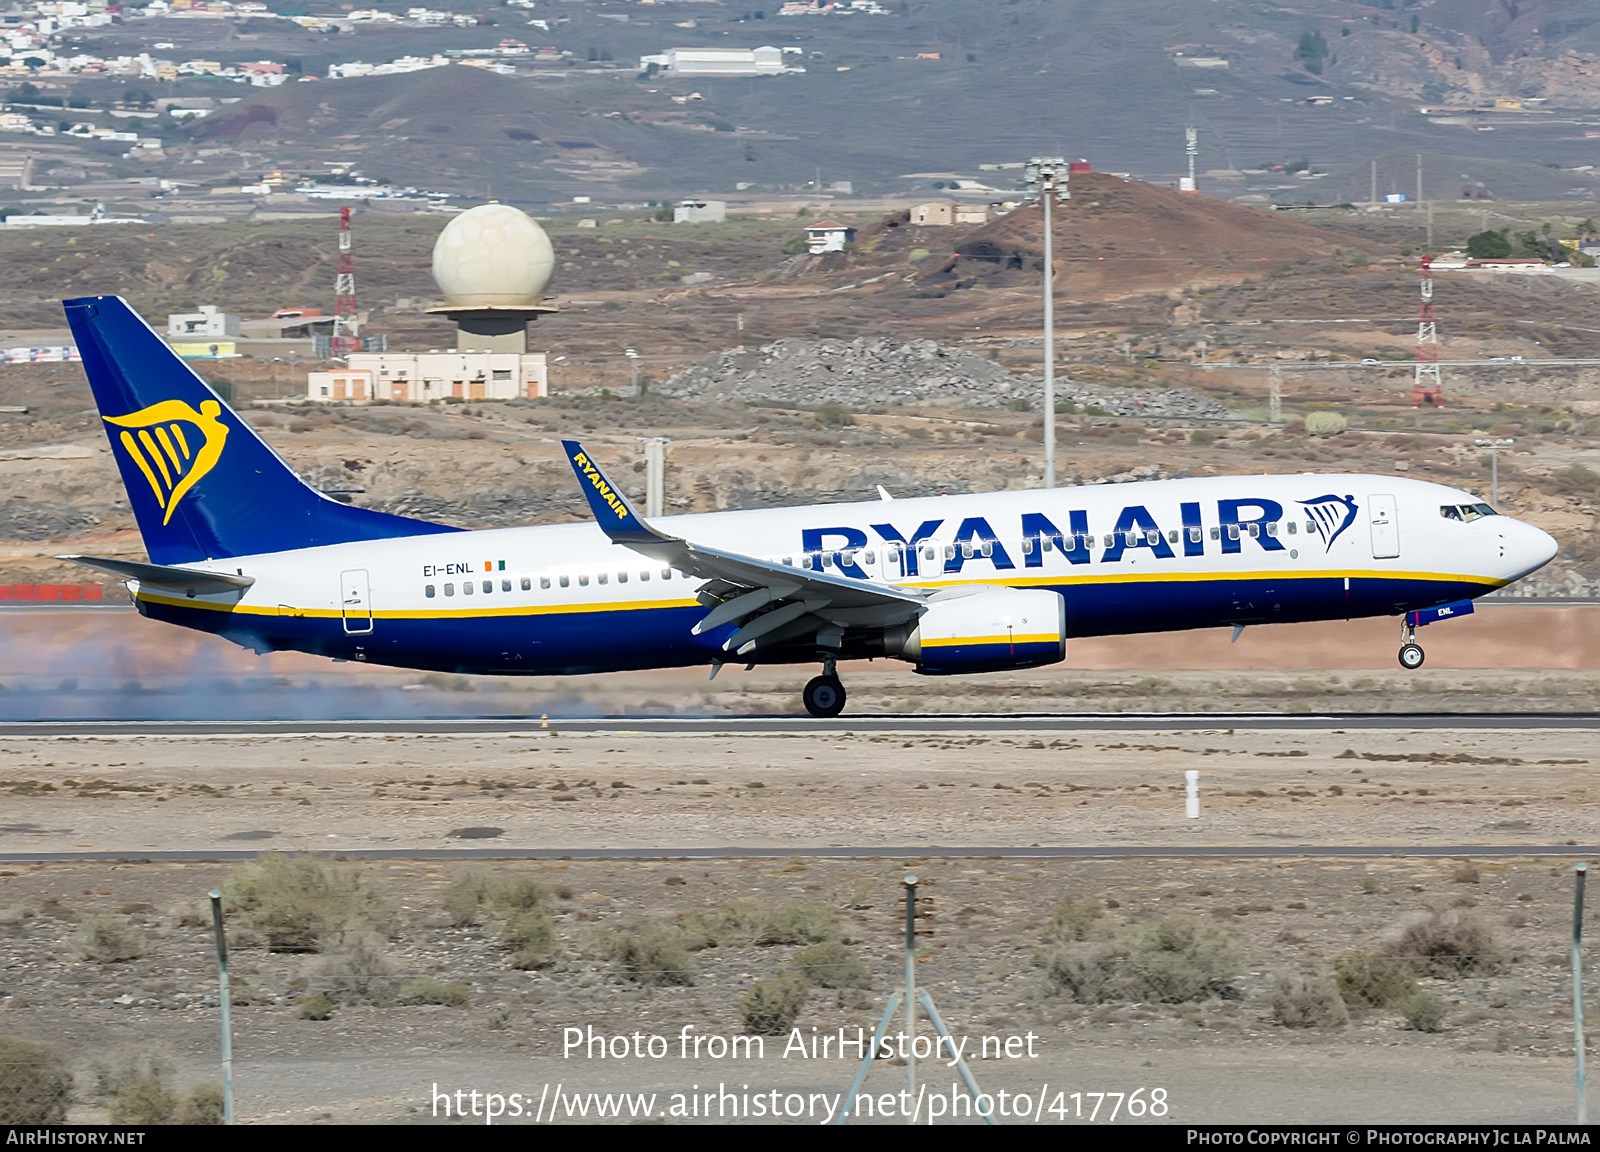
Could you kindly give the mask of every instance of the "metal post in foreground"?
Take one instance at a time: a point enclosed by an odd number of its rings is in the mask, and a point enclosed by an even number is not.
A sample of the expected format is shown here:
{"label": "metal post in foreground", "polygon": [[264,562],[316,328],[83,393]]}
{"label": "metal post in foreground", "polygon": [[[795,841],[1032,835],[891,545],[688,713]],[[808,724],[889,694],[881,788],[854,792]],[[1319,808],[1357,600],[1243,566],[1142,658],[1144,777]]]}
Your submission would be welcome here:
{"label": "metal post in foreground", "polygon": [[664,455],[668,437],[638,437],[645,449],[646,483],[646,516],[653,518],[664,515]]}
{"label": "metal post in foreground", "polygon": [[1197,819],[1200,814],[1199,781],[1199,770],[1190,769],[1185,771],[1186,811],[1186,819]]}
{"label": "metal post in foreground", "polygon": [[222,1042],[223,1089],[224,1097],[224,1125],[234,1124],[234,1107],[232,1081],[231,1014],[226,942],[223,919],[221,891],[213,888],[209,893],[212,906],[215,940],[219,964],[219,996]]}
{"label": "metal post in foreground", "polygon": [[904,960],[907,1021],[907,1087],[910,1099],[916,1099],[916,1060],[915,1049],[917,1004],[915,982],[915,908],[917,877],[913,874],[907,874],[903,880],[905,891],[905,941]]}
{"label": "metal post in foreground", "polygon": [[1052,195],[1058,195],[1064,202],[1070,195],[1067,185],[1069,171],[1065,159],[1061,157],[1035,157],[1028,162],[1025,171],[1028,184],[1039,191],[1043,216],[1044,380],[1043,414],[1044,488],[1055,488],[1055,400],[1054,377],[1053,238]]}
{"label": "metal post in foreground", "polygon": [[1577,1106],[1577,1124],[1587,1125],[1585,1050],[1586,1042],[1583,1014],[1583,991],[1581,949],[1585,886],[1587,865],[1580,861],[1575,866],[1574,908],[1571,953]]}
{"label": "metal post in foreground", "polygon": [[1491,506],[1498,510],[1499,506],[1498,489],[1498,449],[1503,446],[1510,447],[1514,445],[1514,438],[1479,438],[1474,441],[1475,446],[1487,446],[1491,448]]}

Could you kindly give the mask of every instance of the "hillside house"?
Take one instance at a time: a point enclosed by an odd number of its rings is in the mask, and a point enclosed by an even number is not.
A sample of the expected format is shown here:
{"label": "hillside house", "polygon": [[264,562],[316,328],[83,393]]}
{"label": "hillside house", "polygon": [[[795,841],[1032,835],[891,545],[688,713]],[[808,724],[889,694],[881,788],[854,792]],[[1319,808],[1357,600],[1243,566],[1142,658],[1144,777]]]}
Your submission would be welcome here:
{"label": "hillside house", "polygon": [[205,305],[199,307],[198,312],[187,314],[168,314],[168,336],[189,338],[198,337],[206,339],[220,337],[238,336],[240,332],[240,321],[237,315],[221,313],[216,306]]}
{"label": "hillside house", "polygon": [[821,254],[829,252],[843,251],[846,245],[854,242],[857,229],[834,221],[828,220],[806,227],[810,254]]}
{"label": "hillside house", "polygon": [[532,399],[548,396],[548,367],[545,353],[433,352],[425,353],[352,353],[343,369],[308,373],[307,398],[314,401],[363,400],[385,399],[389,401],[423,403],[451,398],[465,400],[508,400],[524,397]]}
{"label": "hillside house", "polygon": [[922,226],[951,226],[954,222],[955,205],[948,201],[934,201],[914,206],[910,211],[910,223]]}

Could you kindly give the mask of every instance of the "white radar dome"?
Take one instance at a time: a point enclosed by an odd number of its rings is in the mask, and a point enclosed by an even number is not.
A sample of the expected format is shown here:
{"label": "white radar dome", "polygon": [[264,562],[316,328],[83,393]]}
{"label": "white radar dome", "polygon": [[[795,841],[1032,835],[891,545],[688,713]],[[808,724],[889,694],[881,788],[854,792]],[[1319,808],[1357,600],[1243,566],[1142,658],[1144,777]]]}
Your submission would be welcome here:
{"label": "white radar dome", "polygon": [[554,264],[552,247],[546,232],[525,213],[507,204],[486,204],[457,215],[440,234],[433,249],[432,273],[448,304],[470,307],[514,307],[538,305],[551,279]]}

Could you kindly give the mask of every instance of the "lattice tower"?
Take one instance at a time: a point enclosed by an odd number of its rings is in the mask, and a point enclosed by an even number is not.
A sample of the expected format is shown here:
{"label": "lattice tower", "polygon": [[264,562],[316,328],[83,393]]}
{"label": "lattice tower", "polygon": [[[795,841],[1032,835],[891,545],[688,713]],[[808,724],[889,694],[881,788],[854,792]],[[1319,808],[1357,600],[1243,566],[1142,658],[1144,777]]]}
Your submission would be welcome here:
{"label": "lattice tower", "polygon": [[1433,302],[1433,284],[1430,255],[1424,255],[1421,259],[1420,291],[1421,295],[1413,397],[1413,407],[1419,407],[1424,403],[1443,406],[1442,383],[1439,362],[1439,350]]}

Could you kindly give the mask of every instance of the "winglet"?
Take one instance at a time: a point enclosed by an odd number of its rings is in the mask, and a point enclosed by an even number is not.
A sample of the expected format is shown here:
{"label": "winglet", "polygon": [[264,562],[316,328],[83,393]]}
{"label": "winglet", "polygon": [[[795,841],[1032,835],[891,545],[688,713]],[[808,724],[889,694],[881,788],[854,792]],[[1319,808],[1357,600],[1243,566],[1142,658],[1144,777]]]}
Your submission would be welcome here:
{"label": "winglet", "polygon": [[578,441],[563,439],[562,444],[597,523],[614,543],[631,544],[661,541],[665,538],[645,522],[621,491],[588,455]]}

